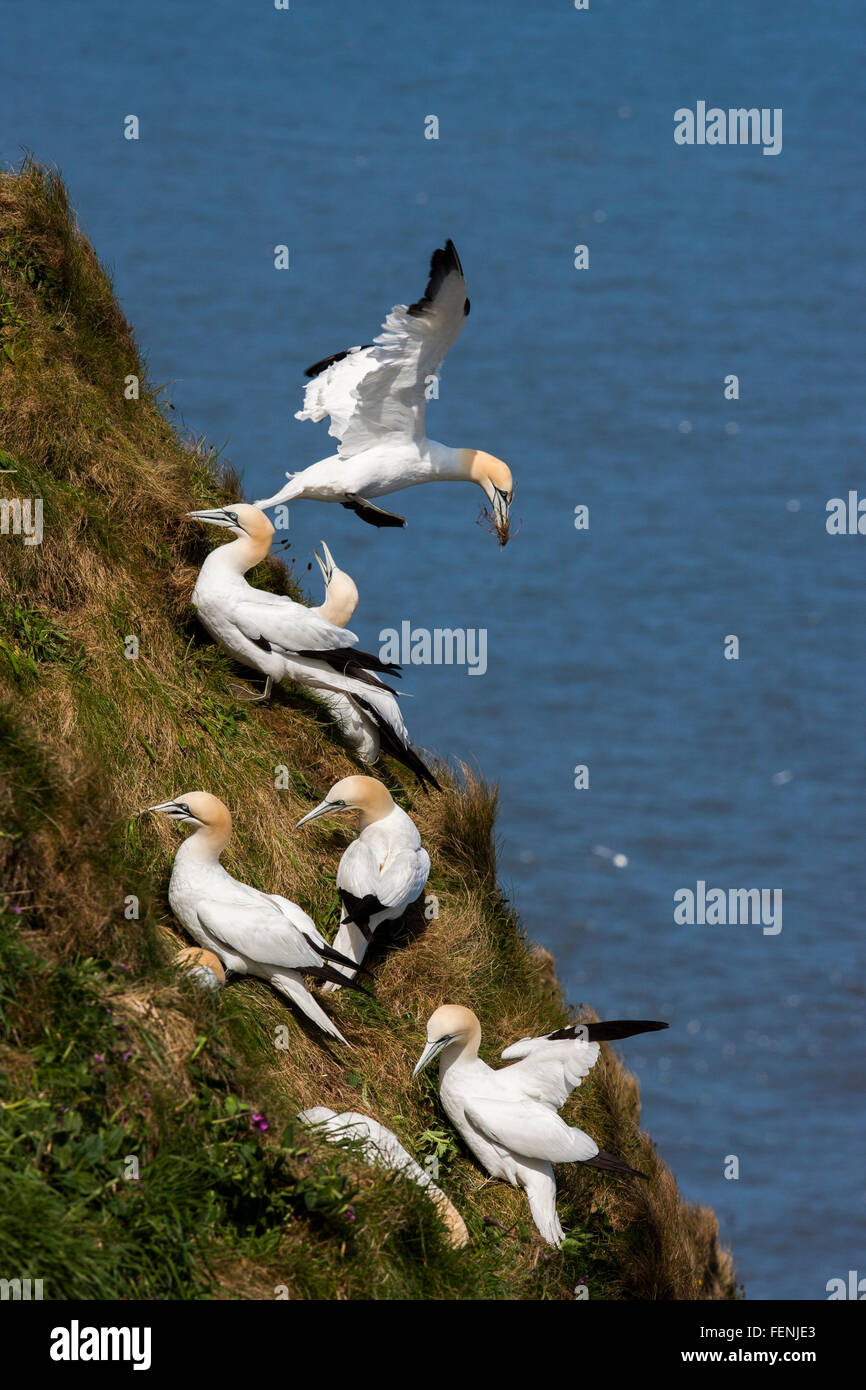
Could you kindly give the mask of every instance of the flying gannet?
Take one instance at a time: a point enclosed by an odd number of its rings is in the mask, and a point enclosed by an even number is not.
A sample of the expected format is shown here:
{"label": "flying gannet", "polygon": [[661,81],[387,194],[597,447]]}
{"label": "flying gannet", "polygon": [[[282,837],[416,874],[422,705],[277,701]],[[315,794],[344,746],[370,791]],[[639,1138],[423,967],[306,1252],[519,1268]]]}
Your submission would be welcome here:
{"label": "flying gannet", "polygon": [[[212,794],[196,791],[147,809],[196,827],[175,854],[168,892],[170,908],[201,948],[215,955],[226,970],[267,980],[331,1037],[345,1043],[344,1036],[304,986],[304,975],[326,981],[335,979],[335,962],[352,970],[353,963],[325,942],[311,918],[297,905],[277,894],[266,894],[232,877],[221,865],[220,856],[231,838],[232,822],[228,808]],[[345,980],[346,970],[341,970],[340,982],[360,988],[353,979]]]}
{"label": "flying gannet", "polygon": [[410,306],[398,305],[390,311],[375,342],[329,356],[307,369],[306,376],[313,378],[305,390],[304,405],[295,418],[318,422],[330,415],[329,433],[339,441],[338,452],[295,474],[286,474],[290,481],[275,495],[257,504],[263,508],[303,498],[340,503],[374,526],[405,526],[405,519],[376,506],[368,499],[431,481],[470,481],[480,485],[492,507],[492,523],[503,547],[508,540],[513,484],[510,468],[494,455],[475,449],[453,449],[428,439],[425,432],[426,392],[447,352],[458,337],[470,307],[461,263],[452,241],[432,255],[429,282],[422,298]]}
{"label": "flying gannet", "polygon": [[[333,947],[359,966],[380,922],[399,919],[424,890],[430,869],[430,860],[413,821],[393,800],[386,787],[377,779],[367,776],[351,776],[333,785],[325,800],[296,823],[298,828],[325,815],[360,810],[360,834],[344,851],[338,867],[336,882],[341,902],[341,922]],[[328,993],[339,987],[335,980],[324,987]],[[343,974],[341,967],[334,966],[336,973]]]}
{"label": "flying gannet", "polygon": [[556,1213],[556,1186],[552,1162],[574,1162],[631,1176],[646,1177],[616,1157],[602,1151],[586,1133],[565,1123],[557,1112],[598,1060],[600,1042],[666,1028],[667,1023],[627,1020],[571,1025],[540,1038],[525,1038],[507,1047],[501,1054],[504,1060],[516,1059],[514,1065],[494,1070],[477,1056],[482,1031],[477,1016],[464,1006],[441,1005],[428,1020],[426,1045],[412,1074],[416,1077],[434,1057],[439,1056],[440,1096],[445,1112],[483,1168],[492,1176],[525,1189],[534,1223],[546,1242],[558,1247],[565,1237]]}
{"label": "flying gannet", "polygon": [[465,1223],[454,1205],[442,1190],[434,1184],[430,1176],[410,1155],[391,1131],[370,1117],[358,1112],[349,1111],[338,1114],[329,1108],[319,1106],[302,1111],[297,1117],[302,1123],[314,1127],[327,1141],[337,1144],[359,1142],[367,1163],[387,1169],[399,1171],[426,1191],[437,1207],[449,1234],[449,1243],[458,1248],[468,1244],[469,1236]]}
{"label": "flying gannet", "polygon": [[187,513],[190,518],[230,530],[237,539],[210,552],[202,565],[191,598],[204,627],[236,660],[264,674],[267,678],[262,700],[269,698],[273,681],[287,678],[318,691],[330,691],[351,695],[377,729],[384,749],[412,770],[422,783],[439,785],[411,746],[393,691],[374,674],[375,670],[398,676],[399,668],[355,647],[357,635],[334,623],[314,609],[247,584],[245,574],[268,555],[275,529],[260,508],[239,502],[224,508]]}

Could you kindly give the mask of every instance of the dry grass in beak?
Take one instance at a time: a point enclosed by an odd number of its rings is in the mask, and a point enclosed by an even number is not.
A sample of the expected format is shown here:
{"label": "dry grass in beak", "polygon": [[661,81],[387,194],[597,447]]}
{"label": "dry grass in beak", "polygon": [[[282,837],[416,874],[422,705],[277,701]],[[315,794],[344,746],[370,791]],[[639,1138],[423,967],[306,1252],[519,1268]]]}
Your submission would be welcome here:
{"label": "dry grass in beak", "polygon": [[476,523],[498,537],[500,547],[504,547],[512,535],[510,517],[503,522],[497,516],[486,504],[482,508]]}

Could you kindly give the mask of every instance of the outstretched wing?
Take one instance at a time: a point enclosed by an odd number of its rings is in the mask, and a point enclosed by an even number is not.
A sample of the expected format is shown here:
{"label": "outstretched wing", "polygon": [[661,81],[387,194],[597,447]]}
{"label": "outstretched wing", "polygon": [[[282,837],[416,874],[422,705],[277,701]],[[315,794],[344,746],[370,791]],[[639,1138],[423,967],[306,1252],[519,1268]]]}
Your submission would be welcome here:
{"label": "outstretched wing", "polygon": [[534,1038],[525,1038],[507,1047],[501,1054],[503,1060],[521,1059],[498,1074],[506,1084],[520,1090],[525,1094],[557,1109],[563,1105],[573,1089],[578,1087],[597,1061],[600,1043],[666,1028],[667,1023],[645,1020],[616,1020],[570,1025],[545,1036]]}
{"label": "outstretched wing", "polygon": [[303,409],[295,414],[297,419],[319,421],[330,415],[329,433],[340,441],[339,456],[349,458],[390,436],[393,440],[424,438],[425,388],[428,377],[434,375],[461,330],[469,309],[465,280],[457,251],[450,240],[432,256],[429,281],[422,298],[411,306],[397,305],[390,312],[375,343],[337,354],[307,369],[313,379],[305,390]]}
{"label": "outstretched wing", "polygon": [[558,1111],[573,1090],[578,1087],[595,1064],[599,1054],[599,1044],[578,1039],[557,1041],[546,1038],[528,1038],[505,1049],[502,1054],[503,1060],[521,1059],[498,1073],[504,1083],[526,1097]]}
{"label": "outstretched wing", "polygon": [[315,968],[322,964],[322,956],[300,933],[277,906],[264,899],[260,904],[227,904],[207,899],[196,904],[196,912],[203,927],[214,937],[235,952],[259,963],[293,969]]}
{"label": "outstretched wing", "polygon": [[531,1100],[508,1101],[497,1098],[473,1097],[464,1107],[466,1117],[485,1139],[519,1156],[551,1162],[587,1161],[598,1153],[598,1147],[591,1138],[579,1129],[570,1127],[554,1112],[545,1105]]}
{"label": "outstretched wing", "polygon": [[352,646],[358,642],[357,636],[346,629],[336,627],[311,609],[284,597],[281,603],[261,602],[256,598],[237,603],[232,615],[242,633],[251,641],[263,646],[266,651],[273,646],[282,651],[297,652],[327,651]]}

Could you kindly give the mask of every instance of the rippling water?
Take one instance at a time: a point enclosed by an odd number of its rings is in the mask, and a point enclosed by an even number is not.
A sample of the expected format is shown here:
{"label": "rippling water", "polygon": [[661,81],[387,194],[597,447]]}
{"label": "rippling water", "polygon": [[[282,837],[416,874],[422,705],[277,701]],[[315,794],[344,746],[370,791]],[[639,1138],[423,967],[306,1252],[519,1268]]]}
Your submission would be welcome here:
{"label": "rippling water", "polygon": [[[487,628],[490,666],[482,679],[447,666],[406,671],[409,723],[419,743],[476,762],[501,785],[501,869],[530,934],[554,950],[568,993],[607,1014],[670,1017],[671,1033],[625,1045],[642,1083],[645,1122],[688,1196],[714,1205],[750,1297],[824,1298],[826,1279],[864,1266],[863,1041],[864,537],[828,537],[824,504],[863,480],[863,121],[853,0],[826,9],[797,0],[732,0],[725,7],[593,0],[587,13],[560,3],[314,4],[181,7],[160,3],[7,6],[0,66],[0,157],[16,160],[22,146],[60,167],[156,377],[187,427],[226,447],[255,498],[330,450],[325,428],[292,420],[306,363],[370,336],[387,307],[420,293],[430,250],[451,234],[463,257],[474,309],[427,418],[436,438],[497,453],[514,465],[521,532],[504,552],[474,524],[479,498],[458,487],[417,489],[395,500],[408,529],[377,534],[340,509],[303,504],[293,510],[293,553],[304,563],[321,534],[359,583],[362,643],[408,618],[415,626]],[[697,103],[784,109],[783,152],[674,145],[673,111]],[[783,889],[783,930],[674,924],[673,893],[696,884]],[[273,246],[290,246],[291,271],[273,270]],[[722,398],[725,374],[739,375],[740,401]],[[723,660],[723,638],[739,635],[740,661]],[[140,141],[123,140],[125,115],[139,115]],[[590,270],[574,271],[575,244],[590,246]],[[590,790],[573,789],[575,765],[590,766]],[[739,1180],[723,1178],[726,1155],[739,1156]],[[591,509],[587,532],[572,524],[579,503]],[[429,114],[440,121],[439,141],[422,136]]]}

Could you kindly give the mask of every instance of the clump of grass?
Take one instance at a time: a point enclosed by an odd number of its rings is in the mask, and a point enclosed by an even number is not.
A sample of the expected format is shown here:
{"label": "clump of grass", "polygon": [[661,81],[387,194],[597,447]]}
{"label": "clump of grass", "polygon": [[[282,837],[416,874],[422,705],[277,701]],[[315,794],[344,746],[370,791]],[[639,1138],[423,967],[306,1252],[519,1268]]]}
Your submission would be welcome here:
{"label": "clump of grass", "polygon": [[[169,424],[105,275],[75,222],[60,178],[30,162],[0,177],[0,344],[0,434],[6,495],[44,499],[43,545],[0,539],[0,1013],[4,1039],[0,1174],[7,1196],[0,1219],[0,1265],[47,1281],[47,1297],[274,1297],[277,1288],[296,1298],[572,1298],[578,1278],[588,1278],[592,1298],[732,1297],[735,1285],[711,1213],[682,1203],[672,1177],[640,1131],[637,1086],[609,1049],[567,1110],[603,1144],[653,1175],[648,1187],[565,1167],[560,1172],[560,1215],[569,1237],[561,1254],[541,1245],[521,1193],[497,1184],[478,1190],[480,1175],[441,1113],[432,1077],[410,1082],[428,1016],[443,1000],[466,1003],[480,1016],[490,1060],[513,1038],[559,1027],[568,1015],[549,965],[532,954],[496,881],[495,791],[468,769],[436,768],[444,790],[421,796],[406,771],[386,761],[377,770],[416,820],[433,862],[427,900],[374,944],[375,1000],[343,991],[328,1004],[355,1051],[329,1046],[260,981],[236,981],[215,999],[196,990],[172,965],[183,937],[168,908],[165,891],[178,831],[140,809],[198,787],[223,795],[235,817],[235,836],[223,860],[231,873],[299,902],[326,931],[337,921],[334,873],[353,827],[336,822],[294,834],[296,819],[356,766],[314,698],[286,686],[270,708],[244,707],[230,693],[233,664],[202,635],[188,606],[208,541],[183,513],[238,497],[238,479],[204,440],[183,443]],[[426,1195],[398,1175],[384,1174],[293,1124],[299,1109],[319,1104],[367,1111],[392,1129],[421,1163],[431,1154],[472,1235],[470,1248],[454,1252]],[[264,587],[302,597],[293,569],[271,559],[252,578]],[[288,1047],[275,1047],[277,1027],[287,1029]],[[138,1159],[139,1177],[127,1177],[128,1158]]]}

